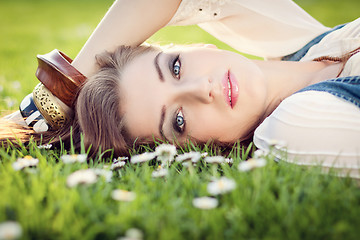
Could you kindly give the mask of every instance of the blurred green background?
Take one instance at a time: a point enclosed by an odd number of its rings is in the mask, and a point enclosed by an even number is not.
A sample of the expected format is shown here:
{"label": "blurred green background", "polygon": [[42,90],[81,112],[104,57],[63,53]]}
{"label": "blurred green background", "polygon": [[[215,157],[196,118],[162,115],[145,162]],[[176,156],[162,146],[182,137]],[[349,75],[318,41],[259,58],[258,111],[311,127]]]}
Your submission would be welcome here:
{"label": "blurred green background", "polygon": [[[7,114],[9,110],[18,109],[19,103],[25,95],[31,92],[38,81],[34,76],[37,65],[36,54],[44,54],[56,48],[64,52],[73,59],[114,0],[0,0],[0,115]],[[318,20],[329,27],[356,19],[359,15],[360,5],[360,0],[298,0],[297,3]],[[162,44],[175,43],[188,43],[199,42],[216,44],[219,48],[232,49],[220,42],[196,26],[188,27],[168,27],[155,34],[149,41]]]}

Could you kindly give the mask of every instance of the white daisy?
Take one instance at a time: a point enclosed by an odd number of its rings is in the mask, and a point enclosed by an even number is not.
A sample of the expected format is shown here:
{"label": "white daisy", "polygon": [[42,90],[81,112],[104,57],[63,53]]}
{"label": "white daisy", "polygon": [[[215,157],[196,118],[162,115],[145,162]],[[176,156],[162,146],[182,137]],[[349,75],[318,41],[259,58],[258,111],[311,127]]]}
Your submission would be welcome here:
{"label": "white daisy", "polygon": [[80,184],[89,185],[97,182],[97,175],[94,170],[90,169],[83,169],[75,172],[74,172],[67,177],[67,183],[68,187],[75,187]]}
{"label": "white daisy", "polygon": [[257,159],[265,157],[269,152],[261,149],[257,149],[253,154],[253,158]]}
{"label": "white daisy", "polygon": [[236,184],[234,180],[224,177],[222,177],[219,179],[209,183],[207,187],[207,191],[212,195],[217,195],[226,193],[231,191],[235,189],[236,188]]}
{"label": "white daisy", "polygon": [[26,156],[22,158],[19,158],[13,163],[12,164],[13,169],[16,171],[22,170],[22,169],[30,167],[34,167],[38,165],[39,161],[37,158],[34,158],[30,156]]}
{"label": "white daisy", "polygon": [[139,229],[135,228],[131,228],[126,231],[125,236],[129,238],[134,239],[140,240],[143,239],[143,232]]}
{"label": "white daisy", "polygon": [[22,233],[22,228],[20,224],[16,222],[12,221],[8,221],[0,223],[0,238],[1,240],[6,239],[6,240],[17,239],[21,237]]}
{"label": "white daisy", "polygon": [[218,200],[216,198],[208,197],[201,197],[199,198],[194,198],[192,202],[194,207],[201,209],[212,209],[217,207],[218,205]]}
{"label": "white daisy", "polygon": [[155,152],[158,161],[162,162],[162,164],[170,163],[173,162],[174,158],[177,153],[176,148],[174,145],[166,144],[162,144],[158,146],[157,146],[155,150]]}
{"label": "white daisy", "polygon": [[262,158],[257,159],[253,158],[250,159],[246,161],[241,162],[238,166],[238,170],[244,172],[252,170],[252,169],[262,167],[266,165],[266,160]]}
{"label": "white daisy", "polygon": [[233,159],[231,158],[225,158],[224,161],[226,163],[231,164],[229,165],[233,164]]}
{"label": "white daisy", "polygon": [[52,144],[47,144],[45,145],[39,145],[38,148],[41,149],[51,149],[52,148]]}
{"label": "white daisy", "polygon": [[168,169],[164,168],[160,168],[152,172],[152,177],[156,178],[160,177],[164,177],[168,175]]}
{"label": "white daisy", "polygon": [[115,159],[114,158],[113,162],[120,161],[127,161],[128,159],[128,157],[119,157]]}
{"label": "white daisy", "polygon": [[130,162],[134,164],[139,163],[141,163],[149,161],[155,158],[156,156],[157,155],[153,152],[144,152],[144,153],[137,155],[132,156]]}
{"label": "white daisy", "polygon": [[143,232],[139,229],[135,228],[131,228],[127,230],[124,237],[121,237],[117,239],[119,240],[142,240],[143,238]]}
{"label": "white daisy", "polygon": [[76,163],[77,162],[82,163],[86,161],[87,159],[87,155],[85,154],[73,154],[69,155],[63,155],[61,156],[61,160],[66,164]]}
{"label": "white daisy", "polygon": [[108,170],[97,168],[95,168],[94,171],[97,176],[103,176],[105,178],[106,182],[111,182],[112,180],[113,172]]}
{"label": "white daisy", "polygon": [[110,169],[113,170],[117,170],[122,168],[127,163],[124,161],[114,161],[111,166]]}
{"label": "white daisy", "polygon": [[222,156],[207,156],[209,157],[205,157],[204,160],[206,162],[212,164],[220,164],[225,162],[225,158]]}
{"label": "white daisy", "polygon": [[200,160],[201,156],[202,155],[198,152],[190,151],[192,152],[187,152],[177,156],[175,159],[176,162],[183,162],[190,161],[194,163],[198,162]]}
{"label": "white daisy", "polygon": [[136,198],[136,194],[133,192],[128,191],[119,189],[115,189],[117,190],[113,190],[111,195],[114,200],[121,201],[132,201]]}

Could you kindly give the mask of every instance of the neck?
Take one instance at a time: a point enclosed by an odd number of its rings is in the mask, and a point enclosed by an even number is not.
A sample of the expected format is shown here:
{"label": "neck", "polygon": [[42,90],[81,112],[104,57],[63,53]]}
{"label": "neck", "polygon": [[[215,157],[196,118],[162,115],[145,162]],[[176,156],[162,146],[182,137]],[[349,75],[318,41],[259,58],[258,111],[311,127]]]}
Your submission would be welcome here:
{"label": "neck", "polygon": [[283,100],[299,90],[307,86],[332,78],[336,77],[341,68],[341,64],[330,62],[302,62],[268,61],[264,61],[254,60],[263,73],[267,82],[268,92],[265,111],[262,120],[269,116],[282,101]]}

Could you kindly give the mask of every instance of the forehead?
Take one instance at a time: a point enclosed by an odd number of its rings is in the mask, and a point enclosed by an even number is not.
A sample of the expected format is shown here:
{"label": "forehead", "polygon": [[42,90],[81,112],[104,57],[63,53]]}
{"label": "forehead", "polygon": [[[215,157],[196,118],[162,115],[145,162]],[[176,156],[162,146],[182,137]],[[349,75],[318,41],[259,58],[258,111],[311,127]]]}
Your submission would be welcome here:
{"label": "forehead", "polygon": [[124,115],[125,123],[131,136],[136,137],[160,137],[159,128],[162,104],[162,95],[158,93],[162,92],[162,88],[160,80],[154,64],[154,59],[159,52],[157,51],[145,53],[136,57],[126,65],[121,75],[121,79],[119,84],[122,98],[120,105],[121,111]]}

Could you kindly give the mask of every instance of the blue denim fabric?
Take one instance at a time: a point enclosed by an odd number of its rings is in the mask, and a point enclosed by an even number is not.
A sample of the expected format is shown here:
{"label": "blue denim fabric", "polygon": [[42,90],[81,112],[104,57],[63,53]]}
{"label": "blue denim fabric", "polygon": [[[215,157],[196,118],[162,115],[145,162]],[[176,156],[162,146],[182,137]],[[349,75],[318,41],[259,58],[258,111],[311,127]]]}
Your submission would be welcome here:
{"label": "blue denim fabric", "polygon": [[334,31],[340,29],[346,25],[347,24],[341,24],[343,25],[339,25],[324,33],[316,37],[307,44],[302,48],[296,52],[289,55],[283,57],[282,60],[285,61],[298,61],[302,59],[312,46],[320,42],[325,36]]}
{"label": "blue denim fabric", "polygon": [[326,81],[314,84],[304,88],[297,92],[312,91],[318,91],[327,92],[343,99],[354,104],[358,107],[360,108],[360,76],[351,76],[347,77],[343,77],[326,80]]}

